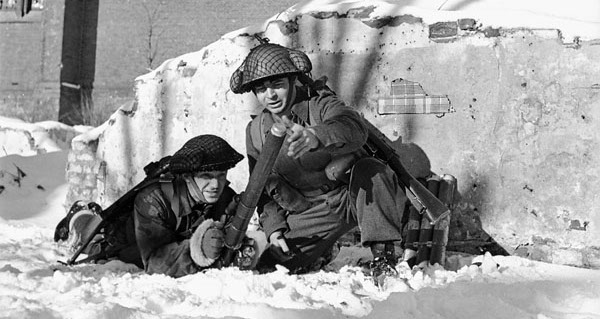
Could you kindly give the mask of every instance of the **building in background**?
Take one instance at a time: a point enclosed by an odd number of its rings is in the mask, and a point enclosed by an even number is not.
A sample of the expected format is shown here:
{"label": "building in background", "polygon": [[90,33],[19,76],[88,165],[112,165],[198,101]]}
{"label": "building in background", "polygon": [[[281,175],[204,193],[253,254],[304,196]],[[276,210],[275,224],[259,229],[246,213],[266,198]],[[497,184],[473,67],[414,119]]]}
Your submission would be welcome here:
{"label": "building in background", "polygon": [[[84,72],[85,85],[90,85],[91,98],[95,112],[101,109],[113,110],[134,97],[133,84],[136,77],[153,69],[169,58],[198,50],[215,41],[222,35],[236,29],[262,23],[268,18],[293,5],[297,1],[285,0],[250,0],[241,2],[230,0],[180,0],[176,1],[156,0],[123,1],[115,0],[78,0],[73,2],[84,6],[95,2],[97,6],[97,23],[95,38],[95,50],[81,50],[84,57],[77,61],[96,60],[93,67],[88,65],[78,66],[74,72]],[[64,32],[65,22],[74,19],[72,14],[65,19],[65,9],[71,0],[33,1],[31,11],[22,17],[15,13],[14,6],[27,0],[4,0],[0,13],[0,115],[20,118],[27,121],[58,120],[61,83],[61,74],[64,58]],[[79,90],[82,83],[72,83],[63,80],[67,88]],[[90,52],[95,52],[95,59],[90,59]],[[88,33],[95,29],[87,25]],[[35,116],[29,110],[36,109]]]}

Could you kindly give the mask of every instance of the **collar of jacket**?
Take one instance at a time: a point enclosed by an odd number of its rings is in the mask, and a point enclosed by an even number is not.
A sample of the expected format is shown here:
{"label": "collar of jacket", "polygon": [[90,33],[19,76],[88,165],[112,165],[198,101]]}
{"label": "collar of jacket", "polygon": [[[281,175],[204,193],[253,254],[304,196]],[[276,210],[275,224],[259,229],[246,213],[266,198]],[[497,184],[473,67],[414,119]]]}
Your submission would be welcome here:
{"label": "collar of jacket", "polygon": [[296,86],[296,96],[293,103],[291,110],[292,116],[298,118],[303,122],[297,124],[303,124],[308,122],[309,114],[309,103],[311,96],[309,96],[309,93],[305,87]]}
{"label": "collar of jacket", "polygon": [[179,218],[186,215],[190,214],[192,211],[192,207],[198,204],[192,197],[190,193],[190,189],[184,177],[182,176],[178,176],[173,180],[172,185],[172,192],[170,195],[171,209],[175,215]]}

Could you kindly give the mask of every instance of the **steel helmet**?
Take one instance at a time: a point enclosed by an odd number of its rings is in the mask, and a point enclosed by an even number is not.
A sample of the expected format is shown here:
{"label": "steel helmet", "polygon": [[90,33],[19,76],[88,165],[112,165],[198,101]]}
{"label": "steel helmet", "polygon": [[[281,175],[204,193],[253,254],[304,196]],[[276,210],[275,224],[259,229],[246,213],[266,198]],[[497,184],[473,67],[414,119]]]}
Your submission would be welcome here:
{"label": "steel helmet", "polygon": [[170,171],[175,174],[193,173],[204,171],[222,171],[230,169],[243,159],[243,156],[236,151],[223,139],[217,136],[208,134],[194,137],[185,143],[178,151],[174,153],[170,160]]}
{"label": "steel helmet", "polygon": [[242,64],[233,74],[230,81],[230,87],[232,91],[237,94],[243,93],[251,91],[253,82],[274,76],[295,74],[302,73],[308,73],[312,70],[312,65],[307,55],[303,52],[296,50],[287,48],[277,44],[263,43],[251,50]]}

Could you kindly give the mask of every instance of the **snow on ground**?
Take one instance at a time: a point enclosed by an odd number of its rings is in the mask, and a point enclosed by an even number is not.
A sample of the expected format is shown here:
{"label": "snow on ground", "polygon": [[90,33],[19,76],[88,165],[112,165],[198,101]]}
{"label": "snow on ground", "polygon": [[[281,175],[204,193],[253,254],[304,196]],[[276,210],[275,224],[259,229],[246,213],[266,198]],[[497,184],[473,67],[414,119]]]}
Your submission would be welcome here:
{"label": "snow on ground", "polygon": [[160,275],[147,275],[133,265],[112,261],[102,265],[87,264],[68,267],[58,262],[67,260],[72,254],[65,245],[52,242],[54,227],[64,214],[66,150],[27,157],[13,155],[0,157],[0,253],[0,318],[86,318],[93,319],[116,318],[314,318],[504,318],[508,319],[523,318],[600,318],[600,271],[548,264],[515,257],[450,255],[446,270],[438,266],[422,270],[399,268],[399,277],[387,279],[380,289],[356,267],[346,266],[370,255],[366,249],[344,247],[328,270],[299,276],[287,274],[285,268],[273,273],[260,275],[231,268],[209,271],[176,279]]}
{"label": "snow on ground", "polygon": [[46,225],[54,223],[64,215],[63,203],[66,197],[67,187],[65,176],[65,168],[68,151],[56,151],[31,157],[27,157],[19,155],[11,155],[0,158],[0,186],[3,190],[0,194],[0,217],[9,220],[25,220],[41,225]]}

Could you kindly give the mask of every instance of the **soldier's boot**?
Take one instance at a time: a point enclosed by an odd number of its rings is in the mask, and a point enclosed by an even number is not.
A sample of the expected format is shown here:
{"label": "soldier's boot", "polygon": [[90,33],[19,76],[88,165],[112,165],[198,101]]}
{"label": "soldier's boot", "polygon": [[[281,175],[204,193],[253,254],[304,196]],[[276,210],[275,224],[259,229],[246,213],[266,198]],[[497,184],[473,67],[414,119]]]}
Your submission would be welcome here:
{"label": "soldier's boot", "polygon": [[57,225],[55,229],[54,237],[54,241],[57,242],[62,241],[66,241],[69,237],[69,230],[70,222],[73,216],[77,213],[83,210],[87,210],[88,208],[87,204],[83,201],[79,200],[73,203],[66,215]]}
{"label": "soldier's boot", "polygon": [[395,253],[395,246],[393,241],[387,241],[383,242],[375,242],[370,245],[371,251],[374,259],[368,264],[368,273],[373,279],[376,285],[381,287],[386,276],[394,276],[398,274],[395,268],[398,259]]}
{"label": "soldier's boot", "polygon": [[[77,250],[89,237],[94,235],[93,232],[102,220],[100,216],[97,213],[90,209],[85,209],[77,212],[72,215],[69,221],[67,244],[72,251]],[[89,247],[83,253],[89,254]],[[96,234],[97,236],[101,236],[101,234]]]}

